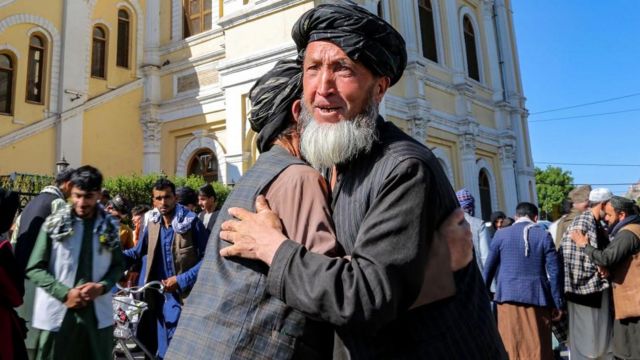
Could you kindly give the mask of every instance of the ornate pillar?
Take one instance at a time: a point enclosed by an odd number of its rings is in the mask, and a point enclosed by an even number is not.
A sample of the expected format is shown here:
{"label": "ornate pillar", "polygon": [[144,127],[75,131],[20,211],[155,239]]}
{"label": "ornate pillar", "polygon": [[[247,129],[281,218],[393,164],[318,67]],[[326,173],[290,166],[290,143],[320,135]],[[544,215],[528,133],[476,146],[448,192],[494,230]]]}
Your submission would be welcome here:
{"label": "ornate pillar", "polygon": [[426,144],[428,130],[428,125],[430,120],[431,104],[423,97],[416,97],[409,102],[409,108],[410,118],[409,133],[413,138],[423,144]]}
{"label": "ornate pillar", "polygon": [[510,213],[514,212],[518,202],[518,197],[515,172],[514,164],[515,158],[515,145],[513,140],[513,136],[507,133],[508,134],[501,134],[501,139],[503,139],[499,148],[499,154],[503,184],[502,189],[505,201],[505,212]]}
{"label": "ornate pillar", "polygon": [[484,30],[485,39],[484,43],[487,47],[487,51],[489,64],[489,77],[491,82],[491,86],[493,90],[493,101],[497,102],[503,99],[503,91],[501,71],[501,66],[498,51],[497,37],[502,36],[496,34],[493,16],[494,12],[494,0],[483,0],[482,5],[482,19],[485,31]]}
{"label": "ornate pillar", "polygon": [[395,18],[401,21],[397,24],[393,24],[397,29],[405,40],[408,58],[408,63],[415,62],[418,54],[418,42],[417,37],[419,33],[417,23],[416,1],[393,1],[390,5],[395,7],[398,14]]}
{"label": "ornate pillar", "polygon": [[462,134],[459,138],[459,148],[461,156],[463,183],[463,187],[467,189],[472,194],[476,200],[476,214],[479,210],[479,192],[478,175],[476,163],[476,145],[475,136],[472,127],[468,131]]}
{"label": "ornate pillar", "polygon": [[161,147],[161,125],[157,115],[157,106],[148,103],[143,106],[140,121],[143,132],[144,149],[143,150],[143,174],[156,173],[160,173],[162,169],[161,168],[160,153]]}

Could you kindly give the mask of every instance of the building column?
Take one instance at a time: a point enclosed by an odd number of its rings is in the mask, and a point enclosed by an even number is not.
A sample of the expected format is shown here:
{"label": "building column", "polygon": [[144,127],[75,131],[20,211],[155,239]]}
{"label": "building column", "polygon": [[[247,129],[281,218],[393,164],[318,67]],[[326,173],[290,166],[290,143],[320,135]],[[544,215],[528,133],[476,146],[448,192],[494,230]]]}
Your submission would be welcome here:
{"label": "building column", "polygon": [[417,25],[417,5],[416,1],[393,1],[391,5],[396,7],[398,16],[394,17],[399,20],[396,28],[405,40],[408,59],[408,63],[415,62],[418,58],[418,39],[417,37],[419,33]]}
{"label": "building column", "polygon": [[461,156],[462,169],[463,185],[472,195],[476,199],[475,204],[476,204],[475,209],[476,215],[480,211],[479,204],[479,193],[478,174],[476,162],[476,147],[475,136],[470,133],[465,133],[459,137],[459,148]]}
{"label": "building column", "polygon": [[143,132],[144,149],[143,160],[143,174],[155,173],[159,173],[163,170],[161,160],[161,124],[158,113],[158,108],[161,101],[160,66],[160,57],[159,53],[160,37],[159,18],[160,20],[160,6],[158,1],[147,1],[146,6],[146,18],[144,44],[144,58],[141,72],[143,76],[144,86],[144,92],[143,101],[140,107],[141,116],[140,121]]}
{"label": "building column", "polygon": [[[87,101],[90,75],[91,37],[84,31],[78,31],[78,29],[86,29],[90,35],[92,33],[91,12],[94,3],[85,1],[64,1],[62,14],[63,24],[61,34],[61,44],[55,44],[62,47],[60,64],[59,101],[57,105],[60,118],[57,130],[56,160],[62,159],[63,155],[72,167],[82,166],[83,142],[83,123],[84,119],[82,111],[71,110],[81,105]],[[72,22],[74,26],[69,26]]]}
{"label": "building column", "polygon": [[161,124],[158,119],[157,110],[157,106],[147,103],[141,107],[141,115],[140,122],[142,127],[143,133],[144,148],[143,149],[143,174],[157,173],[161,173],[161,159],[160,155],[161,147]]}
{"label": "building column", "polygon": [[489,64],[489,77],[491,81],[491,86],[493,90],[493,101],[496,102],[503,100],[503,89],[502,82],[501,67],[498,50],[497,37],[498,36],[495,30],[494,15],[494,0],[483,0],[482,7],[482,19],[485,31],[484,30],[485,39],[484,43],[486,44]]}
{"label": "building column", "polygon": [[514,165],[515,155],[515,151],[513,143],[509,142],[504,142],[499,148],[499,155],[501,167],[502,183],[503,183],[502,190],[504,197],[504,203],[505,207],[503,210],[508,213],[512,213],[515,210],[518,203],[518,195]]}
{"label": "building column", "polygon": [[453,71],[453,85],[466,83],[466,72],[464,68],[463,50],[461,40],[461,35],[456,1],[445,1],[445,16],[449,42],[450,50],[452,50],[447,53],[451,55],[450,64]]}
{"label": "building column", "polygon": [[237,86],[225,89],[226,119],[226,136],[227,140],[226,157],[226,176],[225,183],[230,184],[235,184],[243,174],[243,163],[245,158],[243,148],[244,140],[246,135],[245,122],[246,114],[243,114],[243,109],[246,109],[246,104],[241,103],[247,98],[242,95],[247,93],[248,89],[243,89],[240,87]]}

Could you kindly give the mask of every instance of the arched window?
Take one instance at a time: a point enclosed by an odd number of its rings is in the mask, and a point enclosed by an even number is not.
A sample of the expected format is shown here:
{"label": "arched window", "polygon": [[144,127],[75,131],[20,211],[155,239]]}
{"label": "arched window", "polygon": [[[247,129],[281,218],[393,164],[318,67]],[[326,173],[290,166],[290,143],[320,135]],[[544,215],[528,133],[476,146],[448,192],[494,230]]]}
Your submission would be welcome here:
{"label": "arched window", "polygon": [[430,0],[418,0],[419,17],[422,40],[422,53],[424,57],[433,61],[437,62],[438,60],[436,38],[435,29],[434,14],[431,2]]}
{"label": "arched window", "polygon": [[103,28],[99,26],[95,26],[93,29],[92,58],[91,61],[91,76],[104,79],[106,76],[106,58],[107,40],[107,36],[106,32]]}
{"label": "arched window", "polygon": [[469,77],[478,81],[480,81],[480,77],[479,70],[478,60],[475,37],[475,31],[472,23],[468,16],[465,15],[463,18],[463,24],[464,40],[467,64],[467,72]]}
{"label": "arched window", "polygon": [[44,38],[40,35],[32,35],[30,39],[28,60],[26,100],[31,102],[42,103],[44,99],[43,93],[44,85],[44,66],[46,50],[46,43]]}
{"label": "arched window", "polygon": [[0,113],[5,114],[12,114],[13,96],[13,91],[14,87],[13,84],[15,71],[13,59],[9,54],[0,53]]}
{"label": "arched window", "polygon": [[198,175],[203,176],[206,181],[209,182],[218,181],[218,162],[216,157],[212,150],[208,149],[201,149],[193,156],[189,162],[187,173],[187,176],[192,175]]}
{"label": "arched window", "polygon": [[212,29],[212,0],[183,0],[183,34],[184,38]]}
{"label": "arched window", "polygon": [[492,212],[491,199],[491,191],[489,178],[487,173],[483,168],[479,173],[479,191],[481,207],[481,216],[483,220],[488,221]]}
{"label": "arched window", "polygon": [[129,68],[129,59],[130,37],[130,25],[131,25],[129,12],[121,8],[118,12],[118,25],[117,44],[117,48],[116,65],[120,67]]}

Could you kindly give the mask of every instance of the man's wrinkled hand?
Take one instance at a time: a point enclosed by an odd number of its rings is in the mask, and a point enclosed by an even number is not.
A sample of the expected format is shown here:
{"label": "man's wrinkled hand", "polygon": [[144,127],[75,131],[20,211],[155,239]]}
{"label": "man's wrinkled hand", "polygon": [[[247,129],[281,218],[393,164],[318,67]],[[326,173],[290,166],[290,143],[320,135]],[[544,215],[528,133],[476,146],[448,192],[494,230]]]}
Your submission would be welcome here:
{"label": "man's wrinkled hand", "polygon": [[83,299],[82,291],[77,288],[71,288],[67,294],[66,300],[65,300],[64,304],[67,308],[72,309],[79,309],[84,307],[87,305],[87,301]]}
{"label": "man's wrinkled hand", "polygon": [[104,294],[105,289],[103,285],[98,283],[93,282],[89,282],[81,285],[77,287],[78,291],[79,289],[84,300],[88,301],[92,301],[99,296]]}
{"label": "man's wrinkled hand", "polygon": [[282,232],[282,224],[277,214],[270,209],[264,196],[259,196],[256,200],[256,213],[240,208],[230,208],[228,213],[237,219],[225,221],[221,226],[220,238],[234,244],[224,248],[220,251],[220,255],[226,257],[238,257],[261,260],[270,266],[276,252],[279,247],[287,238]]}
{"label": "man's wrinkled hand", "polygon": [[169,293],[174,292],[179,288],[176,276],[173,276],[161,281],[164,287],[164,291]]}
{"label": "man's wrinkled hand", "polygon": [[463,210],[458,208],[448,217],[436,232],[435,236],[445,239],[448,242],[451,259],[451,265],[452,271],[457,271],[467,266],[473,260],[473,244],[472,235],[469,223],[465,220]]}

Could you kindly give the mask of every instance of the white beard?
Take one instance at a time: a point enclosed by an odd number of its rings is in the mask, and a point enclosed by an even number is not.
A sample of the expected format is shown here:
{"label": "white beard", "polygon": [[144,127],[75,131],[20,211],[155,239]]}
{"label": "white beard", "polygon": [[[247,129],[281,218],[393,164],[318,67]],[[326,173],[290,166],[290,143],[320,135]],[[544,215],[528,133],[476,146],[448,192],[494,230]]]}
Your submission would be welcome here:
{"label": "white beard", "polygon": [[301,134],[301,153],[311,166],[317,169],[328,168],[338,164],[344,164],[359,154],[369,152],[374,142],[378,138],[375,126],[378,115],[378,109],[373,99],[366,107],[363,112],[357,115],[353,119],[340,121],[336,123],[321,124],[316,122],[306,105],[302,105],[299,130]]}

